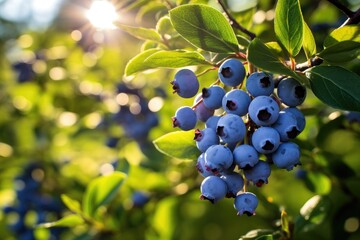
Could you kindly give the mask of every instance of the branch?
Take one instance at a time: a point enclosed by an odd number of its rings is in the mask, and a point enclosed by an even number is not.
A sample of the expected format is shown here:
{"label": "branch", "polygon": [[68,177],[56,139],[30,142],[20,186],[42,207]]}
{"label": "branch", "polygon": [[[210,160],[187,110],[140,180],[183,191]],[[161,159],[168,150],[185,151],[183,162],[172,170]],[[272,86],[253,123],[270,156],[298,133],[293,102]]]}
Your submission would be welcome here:
{"label": "branch", "polygon": [[345,25],[358,24],[360,21],[360,7],[355,13],[353,16],[354,17],[349,18],[345,24]]}
{"label": "branch", "polygon": [[309,68],[319,65],[323,63],[323,59],[320,58],[316,56],[316,57],[309,59],[310,60],[303,63],[300,63],[296,65],[295,70],[303,72],[304,71],[308,69]]}
{"label": "branch", "polygon": [[352,11],[347,8],[347,7],[337,0],[329,0],[327,1],[331,3],[339,9],[350,18],[352,18],[355,14],[356,13]]}
{"label": "branch", "polygon": [[222,0],[217,0],[217,1],[221,6],[224,12],[228,18],[231,25],[236,28],[240,30],[242,32],[249,36],[251,40],[255,38],[256,36],[256,34],[248,30],[240,25],[232,16],[226,8],[226,7]]}

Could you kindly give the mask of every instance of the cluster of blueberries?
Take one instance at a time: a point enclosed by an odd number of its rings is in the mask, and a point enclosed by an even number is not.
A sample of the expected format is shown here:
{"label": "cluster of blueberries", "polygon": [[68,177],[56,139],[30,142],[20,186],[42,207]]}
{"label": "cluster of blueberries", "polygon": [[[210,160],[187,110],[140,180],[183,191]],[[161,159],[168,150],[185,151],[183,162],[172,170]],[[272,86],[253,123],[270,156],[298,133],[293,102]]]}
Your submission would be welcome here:
{"label": "cluster of blueberries", "polygon": [[[41,169],[41,165],[32,163],[25,167],[23,173],[15,178],[17,204],[13,206],[7,206],[3,208],[3,212],[6,214],[16,218],[16,221],[11,223],[10,228],[16,236],[16,239],[23,240],[35,240],[34,231],[34,226],[49,221],[49,217],[51,216],[57,219],[61,218],[63,207],[60,200],[55,199],[52,197],[41,193],[41,180],[34,178],[34,174]],[[60,239],[60,235],[64,228],[50,228],[51,239]],[[32,213],[36,213],[36,218],[35,222],[31,223],[28,222],[28,215]]]}
{"label": "cluster of blueberries", "polygon": [[[133,139],[137,142],[141,149],[148,147],[148,134],[152,128],[158,125],[159,121],[158,117],[156,113],[151,111],[148,106],[148,99],[142,94],[141,90],[136,88],[132,88],[125,84],[122,83],[117,86],[117,94],[123,93],[129,96],[130,99],[131,95],[137,99],[140,110],[136,113],[132,112],[129,105],[125,105],[121,106],[118,112],[114,114],[113,119],[116,123],[122,126],[126,137]],[[120,139],[119,137],[110,137],[107,142],[107,146],[111,147],[115,147]]]}
{"label": "cluster of blueberries", "polygon": [[[300,163],[300,147],[292,141],[305,128],[305,117],[297,107],[306,99],[306,88],[293,78],[284,78],[277,82],[266,72],[254,72],[247,77],[245,91],[243,87],[246,71],[241,61],[235,58],[231,58],[224,61],[218,69],[218,80],[212,85],[204,89],[196,96],[200,87],[197,77],[193,71],[186,69],[179,70],[171,82],[174,92],[184,98],[195,97],[194,106],[181,106],[172,118],[173,126],[186,131],[195,129],[194,139],[201,154],[198,158],[196,167],[204,179],[200,186],[201,194],[200,199],[206,199],[213,203],[225,197],[235,197],[234,206],[238,214],[254,215],[258,202],[256,195],[245,190],[249,182],[259,187],[268,182],[272,164],[281,169],[291,170]],[[205,122],[205,129],[196,128],[198,122]]]}

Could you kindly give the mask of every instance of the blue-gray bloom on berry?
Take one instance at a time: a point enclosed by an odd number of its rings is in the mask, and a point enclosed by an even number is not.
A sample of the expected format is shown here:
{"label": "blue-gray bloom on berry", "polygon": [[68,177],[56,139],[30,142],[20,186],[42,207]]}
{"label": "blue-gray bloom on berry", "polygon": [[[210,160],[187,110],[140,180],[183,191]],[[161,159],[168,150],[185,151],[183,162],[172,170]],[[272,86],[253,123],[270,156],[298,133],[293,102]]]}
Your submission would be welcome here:
{"label": "blue-gray bloom on berry", "polygon": [[249,192],[243,192],[236,196],[235,200],[234,201],[234,207],[237,211],[237,215],[241,215],[245,214],[249,216],[251,216],[255,214],[255,211],[258,205],[258,200],[257,196],[253,193]]}
{"label": "blue-gray bloom on berry", "polygon": [[174,93],[176,93],[180,96],[184,98],[190,98],[195,96],[199,89],[199,82],[194,72],[188,69],[180,69],[175,75],[174,79],[171,83],[173,87]]}
{"label": "blue-gray bloom on berry", "polygon": [[233,87],[237,86],[244,80],[246,73],[244,66],[240,60],[233,58],[224,61],[220,66],[218,71],[218,75],[221,82],[228,86],[232,86]]}
{"label": "blue-gray bloom on berry", "polygon": [[200,199],[203,200],[208,200],[212,203],[216,203],[219,200],[225,197],[228,191],[227,186],[227,185],[224,180],[217,176],[207,176],[202,182],[200,188],[201,194]]}

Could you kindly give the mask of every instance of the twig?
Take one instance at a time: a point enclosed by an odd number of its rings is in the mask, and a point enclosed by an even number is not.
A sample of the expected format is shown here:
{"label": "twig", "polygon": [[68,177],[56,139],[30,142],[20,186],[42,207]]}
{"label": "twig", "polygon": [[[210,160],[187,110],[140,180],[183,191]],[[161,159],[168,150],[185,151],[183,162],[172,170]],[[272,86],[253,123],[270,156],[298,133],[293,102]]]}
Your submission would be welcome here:
{"label": "twig", "polygon": [[256,36],[256,34],[248,30],[240,25],[232,16],[226,8],[226,7],[222,0],[217,0],[218,4],[219,3],[227,17],[228,17],[230,24],[234,27],[238,29],[250,37],[251,40],[255,38]]}
{"label": "twig", "polygon": [[347,7],[337,0],[329,0],[327,1],[331,3],[339,9],[350,18],[352,18],[355,14],[355,12],[354,12],[347,8]]}
{"label": "twig", "polygon": [[323,61],[324,60],[320,58],[316,56],[316,57],[309,59],[310,60],[303,63],[298,64],[295,66],[295,70],[303,72],[304,71],[314,66],[320,65]]}
{"label": "twig", "polygon": [[353,17],[349,18],[347,22],[346,21],[345,25],[358,24],[359,24],[360,20],[360,7],[355,13]]}

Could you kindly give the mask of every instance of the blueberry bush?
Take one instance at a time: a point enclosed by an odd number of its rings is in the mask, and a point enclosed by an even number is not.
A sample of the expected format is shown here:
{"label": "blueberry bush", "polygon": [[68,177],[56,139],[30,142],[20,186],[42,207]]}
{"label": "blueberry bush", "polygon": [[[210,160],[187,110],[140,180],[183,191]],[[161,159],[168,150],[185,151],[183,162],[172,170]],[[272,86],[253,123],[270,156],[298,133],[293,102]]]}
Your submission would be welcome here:
{"label": "blueberry bush", "polygon": [[0,31],[0,109],[0,239],[38,240],[47,239],[251,239],[260,240],[345,239],[360,239],[360,165],[359,161],[360,151],[360,2],[347,0],[283,0],[271,1],[249,0],[109,0],[116,8],[118,17],[111,29],[95,29],[79,9],[88,9],[92,0],[64,1],[52,24],[44,29],[32,29],[24,23],[0,18],[4,31]]}

